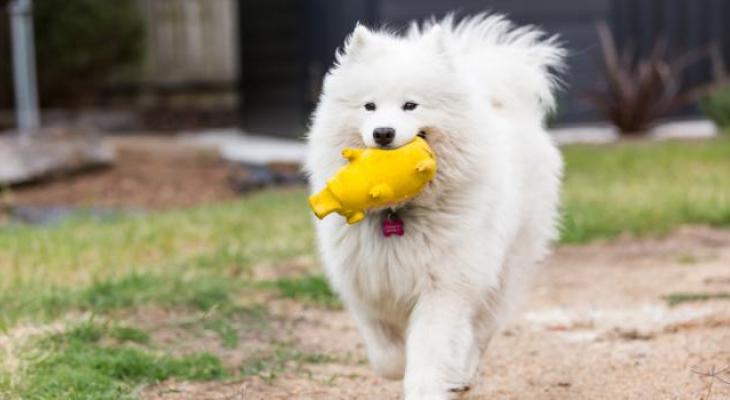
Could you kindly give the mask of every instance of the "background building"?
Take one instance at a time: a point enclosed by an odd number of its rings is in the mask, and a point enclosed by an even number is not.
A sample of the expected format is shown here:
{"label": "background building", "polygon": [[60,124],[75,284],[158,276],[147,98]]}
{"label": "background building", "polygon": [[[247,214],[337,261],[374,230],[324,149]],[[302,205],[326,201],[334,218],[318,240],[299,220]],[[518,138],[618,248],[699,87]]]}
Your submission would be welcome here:
{"label": "background building", "polygon": [[[618,46],[647,57],[658,41],[666,40],[669,57],[713,47],[726,66],[730,61],[730,2],[722,0],[556,0],[550,2],[521,0],[123,0],[108,8],[93,0],[37,0],[35,6],[41,98],[44,108],[81,108],[127,110],[135,115],[133,122],[106,124],[155,130],[177,130],[193,127],[238,125],[251,132],[298,137],[306,130],[307,118],[316,103],[324,74],[332,62],[336,50],[358,20],[372,26],[404,27],[410,20],[443,16],[455,10],[460,15],[491,11],[507,14],[515,23],[540,25],[548,34],[559,34],[569,50],[566,90],[560,95],[557,123],[594,122],[602,119],[586,95],[605,80],[596,26],[599,21],[606,21],[614,33]],[[7,16],[0,17],[0,110],[13,108],[10,74]],[[682,73],[685,85],[713,80],[713,66],[708,56]],[[105,8],[109,16],[101,20],[88,10]],[[47,42],[69,35],[69,47]],[[0,126],[11,126],[9,113],[0,114]],[[110,55],[107,50],[117,47],[125,42],[127,49]],[[77,17],[88,22],[72,25],[61,22]],[[674,112],[676,117],[693,113],[693,107]],[[72,31],[78,26],[91,26],[89,32]],[[77,59],[89,59],[89,65],[78,65]],[[96,34],[96,41],[86,40]],[[64,95],[73,92],[73,98]]]}
{"label": "background building", "polygon": [[[251,0],[242,3],[242,75],[244,124],[253,130],[267,132],[286,132],[305,123],[307,114],[316,100],[321,77],[332,61],[335,50],[358,20],[376,26],[383,24],[397,28],[403,27],[411,20],[442,16],[454,10],[463,15],[493,10],[507,15],[518,24],[536,24],[551,34],[559,34],[569,49],[567,89],[559,99],[558,122],[578,122],[595,121],[600,117],[584,97],[602,77],[600,48],[596,31],[597,21],[607,21],[617,37],[619,47],[631,47],[642,54],[648,54],[659,38],[666,38],[670,53],[676,54],[714,44],[724,50],[725,62],[730,61],[730,28],[726,22],[730,20],[730,2],[719,0],[567,0],[541,1],[517,0],[337,0]],[[711,68],[708,60],[688,70],[688,83],[711,79]],[[279,116],[274,123],[268,112],[275,112]]]}

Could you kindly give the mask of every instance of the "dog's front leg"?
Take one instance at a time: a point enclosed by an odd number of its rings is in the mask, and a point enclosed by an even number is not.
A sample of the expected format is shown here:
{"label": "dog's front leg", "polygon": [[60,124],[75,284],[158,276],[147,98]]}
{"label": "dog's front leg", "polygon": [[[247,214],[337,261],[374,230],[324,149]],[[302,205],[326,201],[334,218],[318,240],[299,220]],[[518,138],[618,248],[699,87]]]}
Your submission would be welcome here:
{"label": "dog's front leg", "polygon": [[474,318],[479,312],[479,306],[473,298],[457,291],[449,291],[438,289],[421,296],[411,315],[407,338],[406,349],[407,359],[404,389],[406,400],[445,399],[452,399],[468,389],[477,370],[481,356],[481,347],[479,341],[482,334],[474,329],[485,329],[483,324],[475,323]]}
{"label": "dog's front leg", "polygon": [[377,375],[387,379],[402,379],[405,368],[405,352],[401,330],[394,326],[374,316],[370,315],[365,311],[355,306],[351,301],[350,309],[359,330],[364,341],[369,360]]}

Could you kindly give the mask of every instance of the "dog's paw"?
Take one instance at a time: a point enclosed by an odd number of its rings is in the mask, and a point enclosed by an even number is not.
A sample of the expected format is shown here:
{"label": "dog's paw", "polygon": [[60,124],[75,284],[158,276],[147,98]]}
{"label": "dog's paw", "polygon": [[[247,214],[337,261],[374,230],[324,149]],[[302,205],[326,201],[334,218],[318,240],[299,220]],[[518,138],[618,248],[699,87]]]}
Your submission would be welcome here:
{"label": "dog's paw", "polygon": [[370,362],[377,376],[391,380],[398,380],[403,379],[405,370],[405,356],[402,347],[396,345],[390,346],[386,345],[376,348],[371,348],[369,355]]}
{"label": "dog's paw", "polygon": [[406,398],[408,400],[414,399],[423,400],[427,399],[429,400],[444,399],[442,400],[463,399],[465,394],[471,390],[471,386],[467,384],[461,385],[450,385],[439,389],[431,386],[432,385],[424,385],[419,388],[415,388],[411,387],[406,389],[407,393]]}
{"label": "dog's paw", "polygon": [[463,385],[465,386],[461,386],[448,389],[450,393],[461,394],[470,391],[471,387],[472,386],[467,385]]}

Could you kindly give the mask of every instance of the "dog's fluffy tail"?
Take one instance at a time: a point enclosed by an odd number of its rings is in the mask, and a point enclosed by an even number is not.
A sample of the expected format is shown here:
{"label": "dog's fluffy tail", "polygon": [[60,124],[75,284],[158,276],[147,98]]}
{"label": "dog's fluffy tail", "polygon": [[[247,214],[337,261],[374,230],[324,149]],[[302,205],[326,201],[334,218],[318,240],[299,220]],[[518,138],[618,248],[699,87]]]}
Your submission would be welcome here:
{"label": "dog's fluffy tail", "polygon": [[496,106],[522,112],[527,106],[532,110],[539,110],[541,115],[555,107],[554,91],[561,84],[556,74],[564,69],[563,60],[566,54],[557,36],[548,36],[542,31],[532,26],[517,27],[501,15],[483,13],[457,21],[452,13],[439,21],[434,19],[419,26],[413,25],[409,33],[411,37],[421,35],[438,25],[446,32],[455,62],[462,62],[461,66],[478,78]]}

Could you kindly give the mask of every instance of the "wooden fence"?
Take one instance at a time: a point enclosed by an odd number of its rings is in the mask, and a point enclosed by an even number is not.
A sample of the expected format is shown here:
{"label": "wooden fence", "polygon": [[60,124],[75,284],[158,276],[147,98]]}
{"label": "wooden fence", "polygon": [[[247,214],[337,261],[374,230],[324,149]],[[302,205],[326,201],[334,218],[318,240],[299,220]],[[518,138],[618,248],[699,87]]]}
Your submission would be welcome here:
{"label": "wooden fence", "polygon": [[156,82],[227,81],[236,81],[238,74],[237,49],[238,34],[237,29],[237,0],[143,0],[141,4],[147,24],[147,43],[145,79]]}

